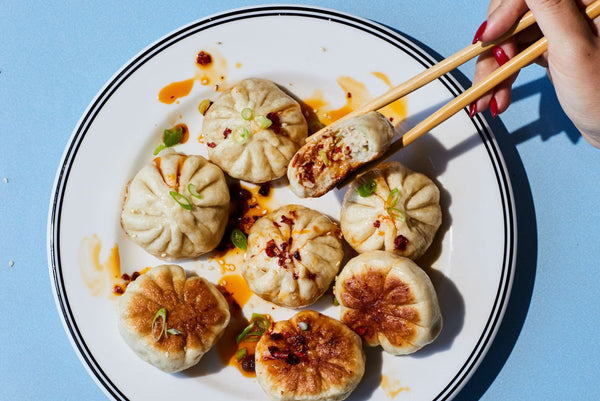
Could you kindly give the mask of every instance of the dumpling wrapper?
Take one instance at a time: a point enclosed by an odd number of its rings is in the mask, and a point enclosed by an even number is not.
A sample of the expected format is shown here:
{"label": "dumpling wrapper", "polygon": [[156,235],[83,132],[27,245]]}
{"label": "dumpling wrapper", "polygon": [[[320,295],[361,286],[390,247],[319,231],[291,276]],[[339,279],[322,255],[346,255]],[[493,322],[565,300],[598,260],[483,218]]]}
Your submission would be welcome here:
{"label": "dumpling wrapper", "polygon": [[389,120],[380,113],[374,111],[363,115],[351,118],[332,128],[327,128],[317,136],[309,138],[304,146],[297,151],[288,167],[287,175],[293,192],[301,198],[310,197],[319,197],[335,187],[338,183],[354,170],[384,154],[389,147],[394,134],[394,129]]}
{"label": "dumpling wrapper", "polygon": [[[216,342],[220,338],[230,319],[229,307],[225,298],[215,286],[203,278],[196,276],[186,278],[186,272],[178,265],[162,265],[153,268],[128,285],[125,292],[118,300],[118,326],[123,339],[141,359],[166,372],[172,373],[189,368],[197,364],[201,358]],[[166,320],[163,327],[162,317],[154,318],[161,308],[165,309]],[[177,330],[178,334],[161,333],[161,330]]]}
{"label": "dumpling wrapper", "polygon": [[[433,181],[423,174],[412,171],[399,162],[388,162],[380,165],[358,177],[349,185],[342,204],[340,223],[344,238],[357,252],[361,253],[373,250],[386,250],[415,260],[424,254],[431,244],[442,221],[442,214],[439,202],[440,194],[439,189]],[[375,191],[367,197],[360,196],[359,187],[371,180],[376,184]]]}
{"label": "dumpling wrapper", "polygon": [[[202,131],[204,140],[208,147],[209,160],[219,165],[229,176],[254,183],[263,183],[284,176],[291,158],[304,142],[308,134],[308,126],[299,104],[270,80],[252,78],[243,80],[224,93],[213,103],[205,114]],[[269,128],[260,128],[260,116],[267,117],[273,122]],[[252,111],[252,118],[247,120],[242,117],[242,111],[246,108]]]}
{"label": "dumpling wrapper", "polygon": [[306,310],[298,313],[288,320],[276,322],[269,331],[262,336],[257,345],[255,355],[257,380],[265,392],[272,400],[289,401],[303,400],[308,401],[328,400],[335,401],[346,399],[358,385],[365,372],[365,357],[360,337],[338,320],[311,310]]}
{"label": "dumpling wrapper", "polygon": [[350,260],[344,267],[336,279],[334,292],[341,309],[341,320],[361,336],[367,345],[372,346],[381,345],[384,351],[396,355],[411,354],[437,339],[442,327],[442,317],[436,293],[429,277],[422,269],[411,260],[386,251],[371,251],[360,255]]}
{"label": "dumpling wrapper", "polygon": [[[169,149],[160,153],[154,161],[141,169],[129,184],[122,211],[121,220],[122,227],[131,239],[151,254],[162,259],[170,260],[196,257],[212,250],[218,245],[225,231],[228,218],[230,196],[225,177],[221,169],[201,156],[183,155]],[[200,197],[193,196],[190,192],[190,183],[195,191]],[[191,206],[190,210],[183,207],[178,201]]]}
{"label": "dumpling wrapper", "polygon": [[338,272],[343,258],[343,250],[338,226],[327,217],[319,212],[300,205],[288,205],[273,211],[256,221],[250,230],[244,264],[242,272],[251,290],[260,297],[281,306],[294,307],[302,307],[313,303],[327,290]]}

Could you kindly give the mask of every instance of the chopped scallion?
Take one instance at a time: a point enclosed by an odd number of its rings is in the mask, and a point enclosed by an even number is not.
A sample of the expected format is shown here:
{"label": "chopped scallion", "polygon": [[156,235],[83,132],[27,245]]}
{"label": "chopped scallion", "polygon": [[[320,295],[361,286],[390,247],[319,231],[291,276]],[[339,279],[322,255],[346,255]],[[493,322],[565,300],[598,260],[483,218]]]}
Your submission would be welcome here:
{"label": "chopped scallion", "polygon": [[254,323],[250,323],[236,338],[236,343],[240,343],[243,340],[251,333],[254,328]]}
{"label": "chopped scallion", "polygon": [[169,328],[171,329],[166,330],[166,333],[173,335],[179,335],[183,334],[183,332],[178,330],[174,328]]}
{"label": "chopped scallion", "polygon": [[240,343],[242,341],[258,341],[263,334],[270,328],[271,324],[267,316],[261,314],[253,313],[252,315],[250,324],[244,328],[244,329],[236,338],[236,343]]}
{"label": "chopped scallion", "polygon": [[[166,313],[167,313],[165,308],[160,308],[156,313],[152,321],[151,332],[152,330],[152,336],[155,341],[159,341],[163,335],[166,331]],[[160,327],[160,333],[157,338],[155,334],[155,327],[159,327],[157,325],[157,321],[160,317],[161,318]]]}
{"label": "chopped scallion", "polygon": [[236,229],[232,230],[230,237],[231,240],[234,245],[235,246],[240,249],[244,251],[246,251],[247,247],[247,238],[243,231],[240,231],[242,230],[236,228]]}
{"label": "chopped scallion", "polygon": [[396,208],[388,208],[386,209],[389,216],[401,222],[405,222],[406,221],[406,217],[404,213],[400,210]]}
{"label": "chopped scallion", "polygon": [[243,119],[248,121],[252,119],[254,115],[253,110],[250,108],[245,108],[241,110],[241,116]]}
{"label": "chopped scallion", "polygon": [[358,187],[357,191],[360,197],[367,197],[371,195],[375,190],[377,186],[376,180],[372,179],[367,179],[362,185]]}
{"label": "chopped scallion", "polygon": [[201,101],[198,108],[201,114],[204,115],[205,115],[209,108],[212,104],[213,102],[209,99],[205,99]]}
{"label": "chopped scallion", "polygon": [[326,152],[323,150],[319,150],[318,153],[321,158],[326,166],[331,166],[331,162],[328,157]]}
{"label": "chopped scallion", "polygon": [[183,195],[175,191],[169,191],[169,193],[174,200],[183,208],[187,210],[192,210],[192,205],[189,199]]}
{"label": "chopped scallion", "polygon": [[254,323],[258,326],[259,330],[265,331],[268,330],[271,324],[267,316],[262,314],[254,313],[253,312],[251,319]]}
{"label": "chopped scallion", "polygon": [[255,120],[260,128],[262,129],[266,129],[268,128],[272,125],[272,121],[268,118],[263,115],[260,115],[255,118]]}
{"label": "chopped scallion", "polygon": [[307,323],[305,322],[299,322],[298,324],[298,328],[303,331],[307,331],[308,329],[309,328]]}
{"label": "chopped scallion", "polygon": [[233,132],[233,138],[236,142],[241,143],[245,143],[248,138],[250,134],[250,132],[247,127],[245,127],[239,126],[241,127],[236,127]]}
{"label": "chopped scallion", "polygon": [[158,153],[167,147],[164,143],[160,143],[155,149],[153,153],[153,155],[158,155]]}
{"label": "chopped scallion", "polygon": [[247,354],[247,348],[245,347],[243,347],[236,352],[236,360],[239,362],[245,358]]}
{"label": "chopped scallion", "polygon": [[196,185],[192,183],[189,183],[187,187],[188,191],[190,194],[192,196],[198,199],[202,199],[202,196],[197,192]]}
{"label": "chopped scallion", "polygon": [[396,206],[400,198],[400,192],[398,188],[394,188],[389,194],[387,199],[385,203],[385,208],[389,216],[393,218],[402,222],[405,222],[406,218],[405,214],[398,208]]}
{"label": "chopped scallion", "polygon": [[166,147],[170,147],[178,144],[182,142],[183,136],[183,128],[179,125],[171,129],[164,130],[163,137],[163,142]]}
{"label": "chopped scallion", "polygon": [[394,188],[389,194],[385,204],[386,209],[395,207],[399,199],[400,195],[399,189],[398,188]]}

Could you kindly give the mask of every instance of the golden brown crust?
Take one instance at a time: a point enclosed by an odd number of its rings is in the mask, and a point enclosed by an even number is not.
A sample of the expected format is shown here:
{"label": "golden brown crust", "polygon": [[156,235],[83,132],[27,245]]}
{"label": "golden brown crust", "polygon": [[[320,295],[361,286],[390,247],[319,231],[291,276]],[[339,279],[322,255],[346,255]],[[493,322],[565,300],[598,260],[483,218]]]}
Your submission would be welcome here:
{"label": "golden brown crust", "polygon": [[[163,370],[171,372],[187,368],[198,362],[201,356],[212,347],[228,323],[230,316],[226,300],[216,287],[201,277],[186,278],[182,268],[174,265],[163,265],[154,268],[129,285],[125,293],[119,300],[119,325],[124,339],[141,358]],[[164,308],[165,322],[161,317],[154,319],[158,311]],[[168,329],[177,334],[163,333]]]}
{"label": "golden brown crust", "polygon": [[362,337],[368,346],[376,346],[381,344],[385,351],[394,354],[405,354],[414,352],[435,339],[441,330],[442,319],[435,291],[427,275],[411,260],[389,252],[379,251],[370,251],[350,260],[336,280],[335,293],[341,306],[341,320]]}
{"label": "golden brown crust", "polygon": [[256,371],[259,382],[265,391],[272,399],[283,400],[341,400],[347,397],[357,386],[363,376],[365,359],[360,338],[345,325],[334,319],[314,311],[307,310],[298,313],[289,320],[275,323],[269,332],[262,337],[257,346],[256,353]]}

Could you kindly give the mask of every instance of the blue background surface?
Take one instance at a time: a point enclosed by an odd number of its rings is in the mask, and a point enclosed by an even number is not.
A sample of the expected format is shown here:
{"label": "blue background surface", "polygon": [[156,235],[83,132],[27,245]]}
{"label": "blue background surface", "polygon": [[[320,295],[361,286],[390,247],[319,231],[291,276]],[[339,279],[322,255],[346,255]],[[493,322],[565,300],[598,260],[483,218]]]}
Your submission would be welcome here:
{"label": "blue background surface", "polygon": [[[54,2],[1,0],[0,5],[0,255],[0,308],[0,400],[103,400],[107,398],[82,366],[64,331],[53,299],[46,252],[46,224],[53,182],[64,149],[77,122],[93,97],[118,69],[150,43],[182,25],[230,8],[274,2],[216,1],[68,1]],[[515,85],[513,104],[509,110],[492,123],[508,165],[515,192],[519,232],[517,266],[512,296],[498,335],[484,361],[457,400],[512,400],[600,400],[600,342],[600,308],[598,282],[600,223],[600,152],[586,143],[563,114],[543,69],[530,67],[521,73]],[[487,0],[340,1],[296,2],[332,8],[364,17],[396,29],[446,57],[468,45],[485,15]],[[471,78],[475,65],[472,61],[459,69],[465,79]]]}

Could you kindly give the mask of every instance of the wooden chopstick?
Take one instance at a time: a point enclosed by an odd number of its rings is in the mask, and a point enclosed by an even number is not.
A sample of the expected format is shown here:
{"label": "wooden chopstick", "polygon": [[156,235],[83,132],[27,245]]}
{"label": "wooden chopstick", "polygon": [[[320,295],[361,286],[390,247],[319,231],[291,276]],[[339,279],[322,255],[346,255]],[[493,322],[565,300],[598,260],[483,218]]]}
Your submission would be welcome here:
{"label": "wooden chopstick", "polygon": [[[547,39],[543,37],[501,66],[483,80],[449,102],[408,131],[400,138],[391,144],[390,148],[380,157],[362,166],[345,177],[336,187],[341,188],[346,185],[357,176],[375,166],[407,146],[415,140],[469,105],[484,95],[512,75],[535,60],[547,50]],[[386,99],[389,103],[398,99],[391,96],[390,92],[403,93],[405,87],[414,86],[414,78],[400,85],[368,104],[376,107],[365,111],[367,105],[359,109],[359,114],[363,114],[369,111],[376,110],[386,105],[380,99]],[[591,20],[600,15],[600,0],[596,0],[585,9],[587,15]],[[457,54],[468,54],[476,49],[470,50],[474,45],[466,48]],[[428,69],[436,69],[436,75],[440,64],[448,64],[447,59]],[[415,77],[430,75],[427,70]],[[511,34],[519,32],[515,28]],[[530,16],[525,23],[530,23]],[[488,48],[493,45],[484,45]],[[523,22],[524,17],[517,26]],[[484,44],[478,44],[483,48]]]}
{"label": "wooden chopstick", "polygon": [[535,20],[532,13],[529,10],[507,33],[498,39],[492,42],[477,42],[463,49],[416,75],[410,79],[391,89],[382,95],[368,102],[337,120],[327,126],[309,137],[306,142],[317,140],[320,134],[326,130],[330,130],[345,120],[379,109],[397,100],[422,87],[476,57],[497,44],[502,42],[509,37],[521,31],[534,24]]}

